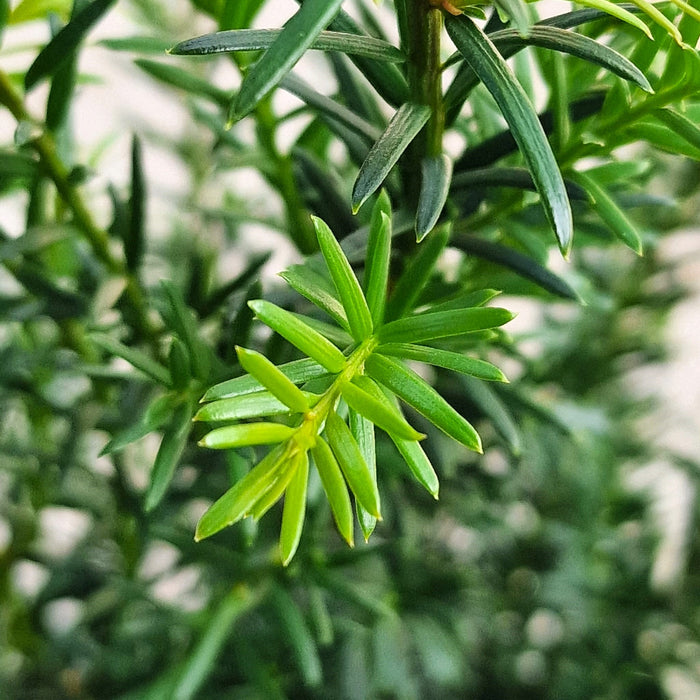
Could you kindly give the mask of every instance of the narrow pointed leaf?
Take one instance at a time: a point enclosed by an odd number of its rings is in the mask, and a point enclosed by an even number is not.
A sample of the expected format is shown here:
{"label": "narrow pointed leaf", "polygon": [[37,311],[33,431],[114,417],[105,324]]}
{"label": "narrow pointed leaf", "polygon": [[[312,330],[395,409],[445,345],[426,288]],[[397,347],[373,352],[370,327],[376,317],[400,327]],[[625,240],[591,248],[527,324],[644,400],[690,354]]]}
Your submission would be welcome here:
{"label": "narrow pointed leaf", "polygon": [[264,253],[251,256],[245,268],[234,278],[213,290],[205,299],[200,301],[197,309],[201,317],[207,317],[219,310],[224,303],[230,298],[233,293],[241,289],[249,289],[259,278],[261,269],[268,261],[272,254],[272,250]]}
{"label": "narrow pointed leaf", "polygon": [[292,436],[295,431],[292,427],[276,423],[261,422],[259,423],[247,423],[217,428],[205,435],[199,442],[200,446],[218,449],[235,448],[254,445],[273,444],[283,441]]}
{"label": "narrow pointed leaf", "polygon": [[[349,57],[358,68],[361,73],[371,84],[382,98],[393,107],[397,107],[409,99],[410,91],[405,76],[394,63],[381,62],[359,56],[348,55]],[[348,14],[341,10],[336,16],[330,25],[330,30],[356,34],[362,36],[367,35]]]}
{"label": "narrow pointed leaf", "polygon": [[169,371],[164,367],[144,353],[131,347],[127,346],[105,334],[97,333],[91,333],[90,339],[103,349],[111,354],[126,360],[136,368],[157,382],[166,386],[171,386],[171,379]]}
{"label": "narrow pointed leaf", "polygon": [[380,501],[376,483],[346,423],[333,411],[326,420],[325,432],[330,446],[347,481],[356,498],[370,514],[380,519]]}
{"label": "narrow pointed leaf", "polygon": [[194,540],[199,541],[214,534],[224,528],[235,523],[246,515],[260,498],[273,486],[276,472],[285,458],[285,450],[281,445],[272,449],[266,457],[245,476],[233,486],[208,509],[198,522]]}
{"label": "narrow pointed leaf", "polygon": [[246,115],[275,87],[313,43],[322,30],[329,24],[342,5],[342,0],[306,0],[293,17],[287,22],[278,37],[257,63],[253,65],[245,77],[233,105],[230,121],[234,122]]}
{"label": "narrow pointed leaf", "polygon": [[432,464],[421,446],[418,442],[399,439],[391,435],[392,439],[402,457],[419,483],[437,500],[439,496],[439,480]]}
{"label": "narrow pointed leaf", "polygon": [[207,81],[182,69],[181,67],[159,61],[154,61],[146,59],[136,59],[134,62],[137,66],[157,80],[182,90],[191,95],[197,95],[208,98],[217,104],[222,106],[227,104],[229,100],[229,94]]}
{"label": "narrow pointed leaf", "polygon": [[280,553],[283,566],[287,566],[296,552],[300,539],[306,512],[306,498],[309,466],[307,452],[302,452],[296,457],[297,465],[293,476],[286,490],[280,536]]}
{"label": "narrow pointed leaf", "polygon": [[474,378],[463,376],[460,380],[470,401],[475,404],[492,423],[497,432],[503,439],[512,455],[516,456],[520,455],[522,448],[522,438],[518,427],[514,418],[502,400],[490,386]]}
{"label": "narrow pointed leaf", "polygon": [[187,655],[185,663],[178,675],[172,700],[191,700],[196,697],[201,688],[215,669],[217,660],[227,640],[235,633],[235,625],[239,618],[258,603],[261,597],[261,588],[251,590],[244,585],[236,585],[215,608],[210,610],[210,616],[201,636],[194,647]]}
{"label": "narrow pointed leaf", "polygon": [[653,41],[653,37],[647,25],[639,18],[627,9],[610,0],[578,0],[578,4],[602,11],[642,31],[649,39]]}
{"label": "narrow pointed leaf", "polygon": [[186,446],[191,424],[191,413],[189,405],[182,405],[177,411],[172,421],[164,433],[152,470],[144,506],[146,511],[151,511],[160,503],[171,481],[180,458]]}
{"label": "narrow pointed leaf", "polygon": [[[280,585],[275,585],[272,589],[269,599],[279,618],[279,624],[274,627],[280,631],[280,636],[290,648],[302,682],[301,686],[308,688],[319,688],[323,682],[323,668],[315,640],[307,624],[300,608],[285,588]],[[300,694],[310,696],[317,695],[323,695],[323,693],[305,693]],[[263,695],[271,696],[278,694],[267,692]]]}
{"label": "narrow pointed leaf", "polygon": [[[563,298],[579,301],[579,297],[575,290],[562,278],[541,265],[534,259],[509,247],[474,236],[465,236],[457,238],[454,242],[455,246],[468,254],[473,255],[505,267],[528,279],[549,292]],[[578,187],[585,194],[583,187]]]}
{"label": "narrow pointed leaf", "polygon": [[390,265],[391,245],[391,204],[386,191],[382,189],[373,209],[367,246],[367,251],[363,284],[368,307],[375,327],[379,326],[383,320],[387,293],[387,285]]}
{"label": "narrow pointed leaf", "polygon": [[[204,55],[236,51],[263,50],[270,48],[284,30],[280,29],[242,29],[221,31],[189,39],[179,43],[168,52],[178,55]],[[372,37],[343,32],[321,31],[307,48],[322,51],[334,51],[377,60],[398,63],[405,62],[405,55],[397,48],[388,42]]]}
{"label": "narrow pointed leaf", "polygon": [[[261,391],[265,388],[251,375],[244,375],[217,384],[208,389],[200,401],[205,402],[234,397]],[[301,384],[328,374],[328,370],[315,361],[309,358],[304,358],[278,366],[279,370],[294,384]]]}
{"label": "narrow pointed leaf", "polygon": [[452,173],[452,160],[445,154],[437,156],[424,158],[421,163],[422,180],[417,208],[415,225],[416,239],[419,243],[433,230],[443,209],[449,192]]}
{"label": "narrow pointed leaf", "polygon": [[330,273],[343,306],[352,335],[358,341],[367,338],[372,332],[372,318],[360,285],[351,267],[336,238],[325,223],[316,217],[312,217],[314,226],[321,251]]}
{"label": "narrow pointed leaf", "polygon": [[190,359],[185,344],[177,338],[174,338],[169,350],[168,359],[169,369],[172,380],[173,387],[179,391],[185,390],[191,379],[192,375]]}
{"label": "narrow pointed leaf", "polygon": [[326,278],[305,265],[293,265],[279,274],[292,288],[328,314],[344,328],[348,330],[348,321],[342,305],[337,297],[337,293],[332,284]]}
{"label": "narrow pointed leaf", "polygon": [[341,394],[348,406],[386,432],[392,433],[404,439],[413,440],[421,440],[426,436],[412,428],[399,413],[370,395],[357,385],[346,381],[341,387]]}
{"label": "narrow pointed leaf", "polygon": [[521,47],[531,45],[572,55],[604,68],[624,79],[634,83],[647,92],[654,92],[646,76],[627,58],[615,50],[584,35],[554,26],[533,25],[525,38],[513,30],[500,30],[488,36],[502,55],[514,55]]}
{"label": "narrow pointed leaf", "polygon": [[296,458],[291,458],[282,465],[274,477],[272,485],[250,510],[249,514],[254,521],[258,521],[281,499],[296,471],[297,465]]}
{"label": "narrow pointed leaf", "polygon": [[[77,50],[74,50],[71,55],[53,74],[49,94],[47,101],[45,123],[48,129],[53,132],[58,132],[66,123],[75,92],[78,75],[77,66]],[[73,13],[75,13],[77,6],[74,2]]]}
{"label": "narrow pointed leaf", "polygon": [[195,315],[185,302],[181,292],[172,282],[161,281],[161,286],[167,301],[166,320],[179,338],[184,342],[187,347],[192,373],[197,378],[203,380],[208,377],[212,359],[212,352],[208,344],[203,341],[199,334],[200,330]]}
{"label": "narrow pointed leaf", "polygon": [[[213,401],[201,407],[194,417],[195,421],[217,422],[234,421],[258,417],[289,414],[290,410],[288,406],[268,391],[259,391]],[[304,393],[307,403],[311,406],[319,397],[309,393]]]}
{"label": "narrow pointed leaf", "polygon": [[125,231],[124,250],[127,266],[131,272],[137,271],[143,258],[145,239],[145,219],[146,189],[142,163],[142,150],[139,138],[134,135],[132,139],[131,160],[131,196],[129,202],[129,221]]}
{"label": "narrow pointed leaf", "polygon": [[320,436],[311,450],[313,458],[332,511],[338,530],[341,535],[350,546],[354,546],[353,528],[354,530],[352,507],[346,483],[336,459],[327,443]]}
{"label": "narrow pointed leaf", "polygon": [[172,42],[159,37],[144,35],[132,35],[134,36],[101,39],[97,44],[110,50],[119,51],[134,52],[140,54],[156,54],[161,55],[169,50]]}
{"label": "narrow pointed leaf", "polygon": [[396,320],[382,327],[379,332],[379,338],[382,343],[397,343],[407,342],[418,343],[438,338],[443,338],[498,327],[510,321],[514,316],[511,312],[505,309],[494,307],[481,307],[421,314]]}
{"label": "narrow pointed leaf", "polygon": [[302,391],[294,384],[271,362],[263,354],[237,346],[236,350],[239,361],[244,370],[254,377],[282,402],[289,407],[291,411],[304,413],[310,408]]}
{"label": "narrow pointed leaf", "polygon": [[700,149],[700,129],[696,123],[684,115],[672,109],[666,108],[654,111],[654,116],[666,125],[670,129],[685,140],[696,149]]}
{"label": "narrow pointed leaf", "polygon": [[488,381],[507,382],[508,380],[500,369],[494,365],[486,361],[469,357],[460,353],[424,346],[407,343],[383,344],[377,348],[377,352],[382,354],[426,363],[454,371]]}
{"label": "narrow pointed leaf", "polygon": [[91,28],[110,8],[116,0],[94,0],[71,19],[51,40],[38,55],[25,75],[25,90],[29,90],[43,78],[54,74],[71,56]]}
{"label": "narrow pointed leaf", "polygon": [[315,331],[335,345],[338,346],[347,347],[353,344],[353,338],[349,333],[336,325],[303,314],[295,313],[293,315],[310,328]]}
{"label": "narrow pointed leaf", "polygon": [[475,429],[440,396],[437,391],[418,375],[398,361],[374,353],[365,363],[366,370],[369,375],[423,415],[441,430],[471,450],[482,452],[481,441]]}
{"label": "narrow pointed leaf", "polygon": [[121,450],[127,445],[141,439],[151,432],[163,426],[172,415],[176,403],[176,399],[172,392],[158,397],[151,402],[146,411],[139,421],[114,435],[100,452],[100,456]]}
{"label": "narrow pointed leaf", "polygon": [[681,33],[672,21],[668,18],[653,4],[645,0],[630,0],[631,4],[635,5],[653,21],[665,29],[679,46],[683,46],[683,39]]}
{"label": "narrow pointed leaf", "polygon": [[421,245],[413,257],[408,263],[397,281],[386,309],[386,319],[391,320],[402,317],[414,307],[419,296],[432,276],[435,266],[450,238],[450,224],[442,226],[432,234],[428,241]]}
{"label": "narrow pointed leaf", "polygon": [[258,318],[300,350],[323,366],[332,373],[339,373],[345,367],[345,358],[340,350],[328,340],[293,314],[269,302],[262,300],[249,301],[249,305]]}
{"label": "narrow pointed leaf", "polygon": [[[535,190],[536,188],[531,173],[527,169],[519,167],[488,167],[472,169],[461,172],[453,177],[450,188],[453,193],[458,193],[463,190],[467,192],[476,188],[491,187],[510,187],[518,189]],[[586,200],[586,194],[577,184],[565,179],[566,190],[570,200]]]}
{"label": "narrow pointed leaf", "polygon": [[557,163],[543,129],[529,99],[504,60],[487,36],[467,17],[446,16],[445,23],[449,34],[455,44],[497,102],[529,167],[541,198],[548,219],[555,233],[562,252],[567,256],[572,244],[573,225],[571,211],[563,180]]}
{"label": "narrow pointed leaf", "polygon": [[300,99],[319,113],[320,117],[327,117],[340,123],[361,137],[368,144],[373,143],[382,134],[379,129],[341,104],[317,91],[296,75],[289,73],[280,83],[281,88]]}
{"label": "narrow pointed leaf", "polygon": [[479,307],[483,306],[502,293],[500,291],[491,289],[483,289],[471,292],[461,293],[443,302],[431,306],[421,313],[431,313],[441,311],[446,311],[456,309]]}
{"label": "narrow pointed leaf", "polygon": [[[437,499],[439,490],[439,483],[438,478],[427,456],[419,444],[414,440],[403,439],[390,431],[389,435],[417,480]],[[402,416],[398,401],[395,397],[389,398],[371,378],[365,375],[359,375],[355,380],[363,390],[385,406]]]}
{"label": "narrow pointed leaf", "polygon": [[[373,478],[376,484],[376,455],[375,432],[373,423],[350,407],[348,414],[348,425]],[[377,518],[368,512],[357,500],[356,508],[357,518],[366,543],[377,525]]]}
{"label": "narrow pointed leaf", "polygon": [[424,105],[409,102],[402,105],[397,111],[384,132],[374,144],[361,167],[354,185],[352,196],[352,206],[355,213],[366,200],[378,189],[400,157],[428,120],[430,116],[430,108]]}
{"label": "narrow pointed leaf", "polygon": [[583,173],[576,173],[572,176],[585,188],[591,198],[592,204],[596,212],[616,236],[636,253],[642,256],[643,250],[641,238],[636,226],[632,223],[625,213],[605,190],[590,175]]}

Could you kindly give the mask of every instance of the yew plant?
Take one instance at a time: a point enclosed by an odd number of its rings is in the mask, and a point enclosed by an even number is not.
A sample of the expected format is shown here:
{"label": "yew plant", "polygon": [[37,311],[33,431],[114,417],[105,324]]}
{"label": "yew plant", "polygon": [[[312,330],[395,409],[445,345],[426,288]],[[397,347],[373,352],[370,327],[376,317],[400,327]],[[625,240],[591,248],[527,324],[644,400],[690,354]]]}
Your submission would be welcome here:
{"label": "yew plant", "polygon": [[[694,194],[700,157],[700,12],[695,1],[617,3],[595,0],[565,4],[407,0],[374,4],[360,0],[194,0],[170,5],[151,2],[0,0],[0,36],[6,41],[31,23],[49,27],[45,43],[12,51],[28,58],[20,71],[0,64],[0,104],[15,133],[0,145],[0,200],[21,204],[23,231],[11,235],[0,220],[0,259],[7,288],[2,300],[0,465],[8,475],[6,570],[34,556],[41,513],[54,505],[77,509],[101,524],[67,560],[47,564],[49,584],[35,601],[8,603],[10,664],[0,672],[25,692],[49,692],[59,669],[63,691],[73,696],[176,697],[310,697],[514,697],[541,690],[539,697],[591,697],[602,690],[572,670],[590,664],[561,643],[561,671],[529,673],[485,622],[501,608],[487,595],[519,552],[500,550],[489,512],[526,500],[548,525],[530,541],[536,559],[561,520],[582,536],[567,543],[574,584],[586,589],[589,513],[601,538],[618,530],[599,513],[639,507],[614,487],[617,459],[645,449],[624,423],[631,405],[605,388],[617,375],[616,357],[632,345],[643,363],[655,339],[628,335],[618,316],[638,304],[658,325],[679,291],[652,299],[616,278],[647,280],[657,271],[656,246],[665,231],[685,218],[667,199]],[[90,63],[78,60],[86,47],[128,57],[133,75],[169,91],[192,121],[179,140],[152,133],[133,134],[127,190],[99,178],[100,153],[86,153],[73,126],[76,95],[91,88]],[[128,624],[154,597],[141,568],[150,548],[163,541],[175,547],[182,563],[197,566],[205,611],[197,619],[148,606],[140,639],[151,651],[136,663],[123,664],[135,634]],[[152,237],[143,146],[158,140],[183,162],[192,182],[185,201],[178,201],[166,242]],[[109,541],[120,563],[92,567],[77,641],[42,643],[35,618],[46,603],[78,588],[89,549]],[[525,333],[542,344],[537,359],[525,352],[502,294],[538,308],[566,309],[571,327],[551,317]],[[294,248],[294,262],[270,280],[267,253],[253,254],[240,241],[252,223]],[[467,564],[448,545],[466,526],[479,531],[491,560],[467,582]],[[532,476],[553,465],[558,494],[512,477],[502,490],[488,480],[499,461]],[[92,31],[122,8],[144,31],[96,41]],[[217,180],[252,167],[261,179],[260,199],[249,201]],[[582,416],[595,401],[610,402],[605,436],[591,432]],[[603,649],[611,677],[626,658],[626,644]],[[243,264],[235,277],[216,263],[232,250]],[[258,25],[278,5],[290,18],[280,27]],[[499,660],[479,665],[479,643],[496,647]],[[457,622],[461,618],[482,630],[478,644]],[[574,463],[597,478],[585,483],[569,473]],[[216,662],[225,647],[237,656],[230,666]],[[575,628],[597,646],[597,627]],[[10,577],[3,574],[3,596],[12,599]],[[631,573],[623,590],[640,590]],[[682,167],[686,182],[671,182]]]}

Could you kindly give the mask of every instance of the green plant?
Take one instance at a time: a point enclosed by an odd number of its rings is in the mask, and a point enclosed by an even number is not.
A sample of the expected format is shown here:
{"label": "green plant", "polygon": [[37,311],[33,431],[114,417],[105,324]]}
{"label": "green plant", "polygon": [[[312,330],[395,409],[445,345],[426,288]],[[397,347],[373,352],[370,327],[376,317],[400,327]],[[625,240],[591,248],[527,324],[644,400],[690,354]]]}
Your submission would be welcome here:
{"label": "green plant", "polygon": [[[653,192],[684,201],[695,195],[700,144],[699,12],[694,2],[616,4],[593,0],[555,17],[539,17],[539,5],[506,0],[492,4],[399,0],[382,8],[360,1],[303,0],[281,30],[251,27],[277,0],[199,0],[172,7],[149,1],[0,2],[0,30],[6,43],[22,25],[38,20],[53,36],[14,73],[0,63],[0,102],[17,127],[0,148],[0,196],[22,211],[21,231],[0,230],[0,262],[3,266],[0,461],[9,497],[1,512],[9,532],[0,582],[7,660],[0,673],[16,696],[233,697],[529,697],[656,696],[666,684],[664,670],[682,663],[680,634],[696,636],[697,595],[688,582],[673,607],[647,585],[653,533],[645,524],[635,539],[626,525],[643,523],[644,504],[620,488],[618,464],[656,455],[631,423],[637,407],[620,381],[621,365],[648,363],[661,349],[654,332],[682,291],[647,291],[662,267],[654,251],[663,234],[689,217]],[[142,130],[130,140],[129,186],[121,188],[94,177],[106,156],[87,151],[72,126],[77,93],[95,82],[78,61],[86,45],[118,56],[136,54],[131,73],[166,86],[191,120],[180,138]],[[191,184],[159,238],[148,206],[159,196],[143,162],[157,142],[184,163]],[[144,568],[150,552],[166,542],[178,552],[169,573],[197,570],[196,612],[161,603]],[[41,522],[58,506],[94,523],[70,555],[54,558],[42,551]],[[298,261],[282,272],[283,286],[260,274],[270,256],[245,249],[251,223],[293,246]],[[93,26],[115,8],[129,10],[144,32],[89,44]],[[490,304],[503,291],[510,304],[553,310],[534,329],[510,331],[511,312]],[[51,629],[51,603],[78,600],[82,617],[68,638]],[[17,593],[13,578],[29,561],[41,567],[49,579],[35,598]],[[332,94],[321,93],[296,70],[312,51],[332,77]],[[252,167],[261,178],[259,201],[250,201],[221,176]],[[659,619],[669,628],[663,652],[646,644]],[[559,631],[546,644],[527,631],[544,619]],[[331,523],[352,546],[356,522],[368,543],[350,550],[338,542]],[[188,39],[194,19],[220,31]],[[43,116],[36,117],[37,87],[49,83]],[[233,250],[239,264],[234,275],[216,261]],[[278,88],[298,100],[289,108],[274,101]],[[646,321],[642,334],[625,321],[637,311]],[[534,356],[523,349],[528,334],[542,342]],[[553,247],[569,260],[566,267],[550,265]]]}

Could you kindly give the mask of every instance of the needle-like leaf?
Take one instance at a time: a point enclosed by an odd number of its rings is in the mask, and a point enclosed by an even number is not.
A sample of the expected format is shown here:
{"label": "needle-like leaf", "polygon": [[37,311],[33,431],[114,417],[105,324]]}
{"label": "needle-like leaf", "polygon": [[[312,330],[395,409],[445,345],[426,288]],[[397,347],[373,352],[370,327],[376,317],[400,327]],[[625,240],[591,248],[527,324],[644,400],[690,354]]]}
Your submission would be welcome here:
{"label": "needle-like leaf", "polygon": [[[353,436],[375,482],[377,473],[376,462],[376,445],[374,424],[362,415],[350,408],[348,412],[348,425]],[[356,509],[357,517],[364,539],[368,541],[377,524],[377,518],[368,512],[357,500]]]}
{"label": "needle-like leaf", "polygon": [[346,483],[336,459],[327,443],[320,436],[311,450],[313,458],[332,511],[335,522],[341,535],[350,546],[354,546],[353,527],[353,518],[352,507]]}
{"label": "needle-like leaf", "polygon": [[151,474],[144,507],[146,511],[151,511],[160,503],[171,481],[180,458],[186,446],[191,424],[190,418],[191,416],[190,405],[184,404],[177,410],[171,422],[165,431],[157,454]]}
{"label": "needle-like leaf", "polygon": [[[389,435],[417,480],[437,499],[439,490],[439,480],[427,456],[420,445],[414,440],[404,439],[390,432]],[[357,385],[361,387],[366,393],[372,396],[386,407],[401,415],[401,410],[395,397],[389,398],[372,379],[365,375],[361,375],[356,378]]]}
{"label": "needle-like leaf", "polygon": [[341,371],[345,365],[345,358],[340,350],[328,340],[295,315],[265,300],[255,300],[247,303],[259,319],[307,355],[315,360],[333,374]]}
{"label": "needle-like leaf", "polygon": [[232,105],[228,122],[234,123],[249,113],[280,81],[290,70],[316,39],[322,30],[326,28],[341,7],[343,0],[306,0],[300,8],[286,24],[279,35],[258,62],[253,66],[245,77],[237,96]]}
{"label": "needle-like leaf", "polygon": [[120,342],[105,334],[99,333],[92,333],[89,338],[97,345],[108,352],[127,361],[139,370],[157,382],[167,386],[171,386],[171,379],[169,371],[159,363],[144,353],[132,347],[127,346]]}
{"label": "needle-like leaf", "polygon": [[366,370],[371,377],[386,387],[428,419],[441,430],[473,451],[482,452],[481,441],[475,429],[440,396],[437,391],[418,375],[398,361],[374,353],[365,363]]}
{"label": "needle-like leaf", "polygon": [[527,96],[508,66],[491,41],[470,18],[465,16],[455,17],[448,15],[444,23],[452,40],[497,102],[531,171],[546,213],[564,255],[568,255],[572,243],[573,227],[571,211],[563,180],[551,148],[534,109]]}
{"label": "needle-like leaf", "polygon": [[585,173],[576,173],[571,176],[585,188],[589,195],[594,209],[615,235],[636,253],[642,256],[643,250],[641,238],[637,228],[604,188],[599,185],[594,178]]}
{"label": "needle-like leaf", "polygon": [[327,225],[320,219],[312,216],[313,222],[320,248],[342,303],[350,330],[355,340],[361,341],[371,335],[373,326],[371,314],[359,283],[339,243]]}
{"label": "needle-like leaf", "polygon": [[261,383],[275,396],[294,412],[305,412],[310,408],[302,391],[286,377],[276,366],[260,353],[240,347],[236,347],[236,351],[241,366]]}
{"label": "needle-like leaf", "polygon": [[245,423],[217,428],[205,435],[198,443],[201,446],[218,449],[225,449],[264,444],[273,444],[284,441],[294,433],[294,428],[282,424],[265,422]]}
{"label": "needle-like leaf", "polygon": [[378,400],[355,384],[347,382],[341,386],[341,394],[343,398],[350,407],[386,432],[392,433],[404,439],[413,440],[421,440],[426,436],[412,428],[398,412]]}
{"label": "needle-like leaf", "polygon": [[306,512],[306,498],[309,467],[308,456],[306,452],[301,452],[295,458],[296,465],[293,476],[286,490],[280,535],[280,553],[283,566],[287,566],[296,552],[300,539]]}
{"label": "needle-like leaf", "polygon": [[428,340],[454,336],[501,326],[514,318],[513,313],[505,309],[494,307],[479,307],[456,310],[421,314],[396,320],[382,327],[379,332],[379,338],[382,343],[397,343],[407,342],[420,343]]}
{"label": "needle-like leaf", "polygon": [[376,483],[349,428],[341,418],[335,412],[331,412],[326,421],[325,431],[331,448],[348,483],[356,498],[367,511],[381,520],[379,495]]}
{"label": "needle-like leaf", "polygon": [[[258,391],[213,401],[201,407],[194,417],[194,421],[219,422],[234,421],[257,417],[281,415],[288,414],[290,410],[288,406],[268,391]],[[307,403],[311,406],[319,397],[309,393],[304,393]]]}
{"label": "needle-like leaf", "polygon": [[484,380],[502,382],[508,381],[502,371],[494,365],[483,360],[469,357],[460,353],[425,346],[406,343],[382,344],[377,350],[382,354],[422,362],[452,370]]}
{"label": "needle-like leaf", "polygon": [[[262,391],[264,388],[262,384],[248,374],[222,382],[211,387],[202,398],[202,402],[205,402],[234,397]],[[328,374],[328,370],[315,361],[309,358],[304,358],[281,365],[277,367],[293,384],[301,384]]]}
{"label": "needle-like leaf", "polygon": [[[204,55],[236,51],[262,50],[270,48],[279,37],[283,30],[279,29],[242,29],[221,31],[189,39],[179,43],[168,52],[177,55]],[[405,56],[398,48],[387,42],[373,37],[343,32],[321,31],[308,48],[313,50],[334,51],[377,60],[398,63],[405,61]]]}
{"label": "needle-like leaf", "polygon": [[352,195],[352,203],[353,211],[357,212],[362,205],[381,185],[402,154],[428,120],[431,111],[428,106],[410,102],[402,105],[397,111],[384,132],[373,146],[362,165],[355,182]]}
{"label": "needle-like leaf", "polygon": [[502,55],[513,55],[524,46],[532,45],[572,55],[604,68],[624,79],[631,81],[647,92],[653,92],[646,76],[627,58],[612,48],[581,34],[557,27],[542,25],[534,25],[525,38],[513,30],[500,30],[488,36]]}
{"label": "needle-like leaf", "polygon": [[434,228],[442,211],[448,196],[452,174],[452,160],[445,154],[437,156],[424,158],[421,163],[422,180],[416,214],[415,229],[417,242],[422,241]]}
{"label": "needle-like leaf", "polygon": [[386,300],[391,248],[391,205],[386,190],[381,190],[373,209],[370,226],[363,284],[367,303],[374,325],[378,326],[383,320]]}
{"label": "needle-like leaf", "polygon": [[337,293],[330,281],[307,265],[293,265],[279,274],[292,288],[331,316],[340,325],[348,331],[348,321],[343,306],[337,297]]}
{"label": "needle-like leaf", "polygon": [[198,522],[194,540],[199,541],[210,536],[243,518],[274,484],[276,471],[282,467],[285,460],[285,448],[279,445],[271,450],[265,458],[222,496],[207,510]]}
{"label": "needle-like leaf", "polygon": [[90,29],[110,8],[116,0],[94,0],[75,15],[51,40],[37,56],[25,75],[25,89],[28,91],[42,79],[57,72],[66,61],[70,59],[73,53]]}

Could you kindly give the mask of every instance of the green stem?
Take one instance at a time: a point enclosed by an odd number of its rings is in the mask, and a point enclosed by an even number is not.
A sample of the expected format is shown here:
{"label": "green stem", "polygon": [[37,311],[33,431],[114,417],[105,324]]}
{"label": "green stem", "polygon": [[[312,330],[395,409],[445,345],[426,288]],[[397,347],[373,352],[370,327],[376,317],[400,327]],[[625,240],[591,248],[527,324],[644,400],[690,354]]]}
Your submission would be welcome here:
{"label": "green stem", "polygon": [[376,347],[378,342],[375,336],[371,336],[361,343],[348,358],[345,367],[311,410],[305,414],[303,420],[292,439],[298,445],[304,449],[308,449],[314,445],[320,429],[339,398],[342,386],[363,371],[364,363]]}
{"label": "green stem", "polygon": [[427,155],[433,157],[441,155],[443,150],[442,143],[445,125],[445,114],[442,87],[442,69],[440,53],[443,19],[442,11],[436,8],[431,8],[427,14],[427,61],[425,69],[424,86],[426,102],[431,108],[431,117],[427,125]]}
{"label": "green stem", "polygon": [[420,190],[420,163],[425,156],[434,157],[442,154],[442,144],[445,122],[445,114],[442,90],[442,68],[440,52],[443,23],[442,11],[427,0],[403,0],[401,7],[397,4],[400,20],[405,25],[403,31],[405,35],[402,39],[405,44],[404,49],[407,54],[407,74],[412,100],[417,103],[428,105],[431,109],[431,116],[422,133],[415,139],[408,152],[408,156],[404,161],[403,175],[409,201],[417,201]]}

